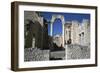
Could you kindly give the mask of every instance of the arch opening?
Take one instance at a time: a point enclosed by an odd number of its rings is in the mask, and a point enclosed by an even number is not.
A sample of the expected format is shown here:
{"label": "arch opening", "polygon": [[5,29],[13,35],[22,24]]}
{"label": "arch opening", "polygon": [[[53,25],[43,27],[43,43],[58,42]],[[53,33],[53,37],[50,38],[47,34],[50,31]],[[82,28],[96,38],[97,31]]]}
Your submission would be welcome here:
{"label": "arch opening", "polygon": [[[52,15],[51,23],[50,26],[51,26],[50,29],[50,36],[53,37],[51,36],[56,37],[53,35],[59,34],[56,36],[60,36],[59,37],[62,41],[61,42],[62,44],[60,45],[64,47],[64,22],[65,24],[64,16],[62,15]],[[58,27],[58,28],[55,27],[59,26]],[[56,24],[55,25],[55,23],[56,23]]]}
{"label": "arch opening", "polygon": [[56,18],[53,24],[53,35],[62,35],[62,23],[61,19],[57,18]]}

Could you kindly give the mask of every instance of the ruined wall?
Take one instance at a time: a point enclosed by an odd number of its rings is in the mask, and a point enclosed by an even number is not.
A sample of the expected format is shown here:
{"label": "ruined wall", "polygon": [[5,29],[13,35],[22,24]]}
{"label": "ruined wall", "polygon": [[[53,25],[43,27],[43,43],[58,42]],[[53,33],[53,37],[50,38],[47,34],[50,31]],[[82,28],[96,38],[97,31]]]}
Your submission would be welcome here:
{"label": "ruined wall", "polygon": [[[67,43],[68,44],[69,39],[71,39],[71,43],[70,44],[78,44],[86,46],[90,45],[90,25],[89,20],[83,19],[82,23],[80,23],[77,21],[73,21],[69,22],[67,21],[64,26],[64,33],[65,31],[64,36],[65,43]],[[70,31],[70,32],[69,33],[69,31]]]}
{"label": "ruined wall", "polygon": [[[25,44],[25,48],[36,48],[34,47],[41,48],[42,46],[42,40],[43,42],[42,38],[43,34],[42,35],[43,22],[43,18],[38,16],[39,15],[35,12],[31,11],[25,11],[24,14],[24,37],[25,39],[24,40]],[[27,34],[26,35],[26,33],[27,33]]]}
{"label": "ruined wall", "polygon": [[27,48],[29,49],[24,49],[24,54],[25,52],[24,57],[24,61],[27,61],[25,62],[30,61],[48,61],[49,59],[49,52],[51,51],[47,50],[42,50],[35,48],[36,49],[32,48]]}

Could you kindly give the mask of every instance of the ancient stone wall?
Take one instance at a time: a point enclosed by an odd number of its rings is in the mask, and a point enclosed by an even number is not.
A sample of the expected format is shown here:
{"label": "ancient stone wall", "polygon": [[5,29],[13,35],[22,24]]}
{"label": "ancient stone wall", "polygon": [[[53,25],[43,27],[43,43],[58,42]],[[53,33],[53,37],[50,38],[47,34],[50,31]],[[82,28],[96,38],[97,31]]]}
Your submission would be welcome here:
{"label": "ancient stone wall", "polygon": [[64,33],[65,31],[64,35],[64,39],[65,43],[67,43],[68,45],[68,41],[71,40],[71,43],[70,44],[78,44],[87,46],[90,45],[90,25],[89,20],[84,19],[82,23],[80,23],[77,21],[73,21],[68,23],[68,22],[65,23],[64,28]]}
{"label": "ancient stone wall", "polygon": [[49,59],[49,52],[51,51],[47,50],[41,50],[38,48],[25,48],[24,51],[24,60],[25,62],[30,61],[48,61]]}

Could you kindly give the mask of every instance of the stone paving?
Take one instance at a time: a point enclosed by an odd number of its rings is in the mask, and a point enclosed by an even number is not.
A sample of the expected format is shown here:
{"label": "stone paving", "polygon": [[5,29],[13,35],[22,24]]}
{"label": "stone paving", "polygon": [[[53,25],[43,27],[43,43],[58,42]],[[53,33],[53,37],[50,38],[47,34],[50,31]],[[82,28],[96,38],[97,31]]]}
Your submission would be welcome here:
{"label": "stone paving", "polygon": [[89,59],[90,57],[90,47],[86,46],[74,45],[68,45],[67,50],[67,59]]}

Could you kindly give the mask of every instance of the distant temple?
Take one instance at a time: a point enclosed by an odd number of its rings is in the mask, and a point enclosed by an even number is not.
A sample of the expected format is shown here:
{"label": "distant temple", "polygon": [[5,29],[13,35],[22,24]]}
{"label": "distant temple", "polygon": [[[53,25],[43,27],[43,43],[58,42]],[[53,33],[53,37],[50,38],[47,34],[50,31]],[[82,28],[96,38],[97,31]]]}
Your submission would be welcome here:
{"label": "distant temple", "polygon": [[60,34],[53,36],[53,42],[59,47],[61,47],[63,42],[62,39],[63,41],[62,36],[63,35],[58,35]]}

